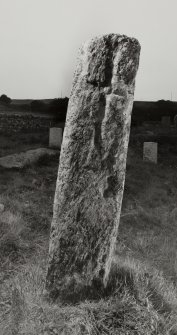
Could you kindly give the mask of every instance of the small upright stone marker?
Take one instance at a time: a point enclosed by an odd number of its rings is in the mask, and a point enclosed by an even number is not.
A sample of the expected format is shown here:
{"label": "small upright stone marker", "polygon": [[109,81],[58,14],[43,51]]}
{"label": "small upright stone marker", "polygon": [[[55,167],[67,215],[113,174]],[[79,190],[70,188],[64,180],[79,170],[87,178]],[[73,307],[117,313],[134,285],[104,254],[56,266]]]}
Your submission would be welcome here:
{"label": "small upright stone marker", "polygon": [[161,123],[163,127],[170,127],[171,123],[171,121],[170,117],[167,116],[163,116],[161,120]]}
{"label": "small upright stone marker", "polygon": [[63,132],[62,128],[52,127],[54,128],[50,128],[49,137],[49,147],[54,148],[60,149],[61,148],[62,140],[62,136],[63,138],[62,134]]}
{"label": "small upright stone marker", "polygon": [[146,162],[151,162],[157,164],[157,150],[158,146],[157,143],[153,142],[144,142],[143,155],[143,160]]}
{"label": "small upright stone marker", "polygon": [[174,123],[174,126],[177,130],[177,115],[175,115],[173,123]]}
{"label": "small upright stone marker", "polygon": [[140,45],[136,39],[114,34],[110,34],[91,40],[83,45],[80,51],[69,102],[66,123],[61,151],[57,183],[54,204],[54,208],[49,247],[49,258],[46,287],[51,297],[59,295],[62,300],[75,295],[85,286],[84,292],[88,291],[95,281],[106,286],[108,281],[118,230],[124,185],[127,152],[136,75],[139,62]]}

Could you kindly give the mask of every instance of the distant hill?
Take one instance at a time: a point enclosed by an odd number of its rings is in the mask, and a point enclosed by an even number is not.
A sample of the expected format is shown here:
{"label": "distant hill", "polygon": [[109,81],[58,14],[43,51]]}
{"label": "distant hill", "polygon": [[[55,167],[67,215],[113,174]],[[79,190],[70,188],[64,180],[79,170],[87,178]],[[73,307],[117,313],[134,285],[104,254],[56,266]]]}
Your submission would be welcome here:
{"label": "distant hill", "polygon": [[36,99],[12,99],[12,104],[17,105],[23,105],[25,104],[30,105],[32,101],[36,100],[41,101],[45,103],[49,103],[55,99],[38,99],[40,100]]}
{"label": "distant hill", "polygon": [[166,100],[160,100],[155,102],[143,101],[135,101],[133,105],[132,120],[132,124],[135,125],[140,124],[145,121],[161,121],[162,116],[168,116],[171,118],[171,122],[173,122],[174,117],[177,113],[177,102],[174,102]]}
{"label": "distant hill", "polygon": [[69,98],[65,97],[66,98],[46,99],[39,100],[29,99],[12,99],[10,103],[4,103],[0,102],[0,113],[15,113],[22,114],[20,113],[41,114],[51,116],[51,117],[56,119],[56,121],[64,122],[66,117],[67,107]]}

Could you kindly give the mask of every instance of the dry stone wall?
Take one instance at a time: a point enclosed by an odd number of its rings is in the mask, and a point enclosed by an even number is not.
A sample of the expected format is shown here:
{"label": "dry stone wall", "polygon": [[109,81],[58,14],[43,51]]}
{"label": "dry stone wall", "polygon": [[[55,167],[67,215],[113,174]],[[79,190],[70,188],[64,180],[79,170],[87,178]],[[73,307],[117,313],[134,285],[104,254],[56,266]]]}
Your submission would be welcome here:
{"label": "dry stone wall", "polygon": [[40,116],[36,116],[29,114],[9,114],[3,113],[1,114],[0,115],[0,133],[14,133],[22,131],[44,130],[46,130],[53,126],[54,126],[55,123],[52,117]]}

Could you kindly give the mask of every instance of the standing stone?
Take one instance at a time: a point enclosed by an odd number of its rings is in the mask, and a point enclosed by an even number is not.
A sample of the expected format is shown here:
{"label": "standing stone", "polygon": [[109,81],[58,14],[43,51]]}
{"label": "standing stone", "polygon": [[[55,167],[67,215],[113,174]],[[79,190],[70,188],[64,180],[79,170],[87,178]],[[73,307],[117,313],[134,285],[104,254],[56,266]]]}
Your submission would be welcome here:
{"label": "standing stone", "polygon": [[54,148],[60,149],[61,148],[62,140],[62,135],[63,131],[62,128],[52,127],[54,128],[50,128],[49,139],[49,147]]}
{"label": "standing stone", "polygon": [[144,142],[143,155],[143,160],[146,162],[151,162],[157,164],[157,143],[153,142]]}
{"label": "standing stone", "polygon": [[88,288],[96,281],[107,285],[118,229],[124,185],[127,152],[136,75],[139,62],[140,45],[136,39],[114,34],[112,34],[93,39],[83,45],[80,51],[68,108],[66,123],[60,157],[60,162],[54,204],[53,220],[51,230],[49,250],[49,260],[46,287],[51,297],[58,295],[65,300],[68,295],[76,294],[81,289],[82,285]]}

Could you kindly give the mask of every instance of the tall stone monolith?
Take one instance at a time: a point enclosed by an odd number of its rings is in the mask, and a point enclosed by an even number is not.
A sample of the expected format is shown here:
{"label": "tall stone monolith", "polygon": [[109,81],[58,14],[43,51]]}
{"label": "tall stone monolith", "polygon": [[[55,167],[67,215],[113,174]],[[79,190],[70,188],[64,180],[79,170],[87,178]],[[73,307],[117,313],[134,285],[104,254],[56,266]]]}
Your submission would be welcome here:
{"label": "tall stone monolith", "polygon": [[49,249],[49,258],[46,287],[50,294],[63,296],[77,293],[78,285],[90,287],[93,281],[98,279],[106,286],[108,278],[118,231],[124,185],[127,152],[136,75],[139,63],[140,45],[136,39],[114,34],[110,34],[91,40],[83,45],[80,51],[69,102],[66,123],[63,138],[55,197]]}

